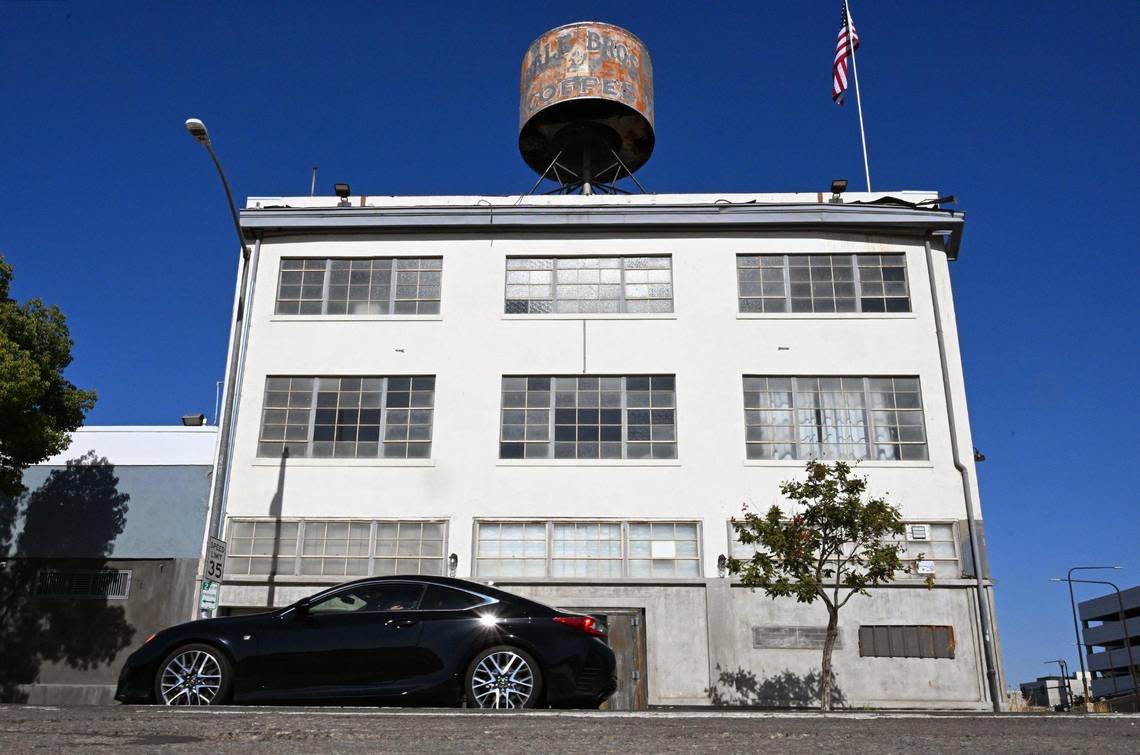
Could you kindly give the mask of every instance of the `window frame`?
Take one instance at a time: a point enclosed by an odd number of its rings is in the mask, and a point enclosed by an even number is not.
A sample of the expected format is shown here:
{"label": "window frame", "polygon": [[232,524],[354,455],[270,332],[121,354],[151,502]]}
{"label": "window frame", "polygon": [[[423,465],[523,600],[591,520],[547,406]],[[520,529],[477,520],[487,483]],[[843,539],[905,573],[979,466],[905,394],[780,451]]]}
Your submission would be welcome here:
{"label": "window frame", "polygon": [[[409,319],[430,317],[439,318],[442,312],[442,289],[443,255],[439,254],[407,255],[343,256],[319,256],[287,255],[279,258],[276,282],[273,316],[284,318],[335,318],[358,319],[382,318]],[[373,262],[387,260],[391,262],[386,312],[344,313],[329,313],[330,293],[333,262]],[[284,273],[301,272],[318,272],[305,267],[305,263],[323,261],[320,306],[320,312],[281,312],[283,280]],[[419,275],[424,272],[440,274],[440,293],[437,299],[419,297]],[[397,277],[400,272],[417,272],[417,295],[414,299],[399,298],[397,288]],[[417,311],[412,313],[395,311],[397,302],[415,302]],[[417,259],[417,268],[413,270],[399,270],[399,262]],[[302,271],[284,270],[286,261],[302,261]],[[435,312],[420,312],[420,302],[436,302]],[[422,260],[438,260],[438,268],[423,269]],[[284,301],[309,302],[318,300],[299,298]],[[345,298],[346,309],[351,299]]]}
{"label": "window frame", "polygon": [[[923,525],[928,526],[945,525],[951,527],[951,541],[955,548],[955,555],[933,557],[928,555],[922,560],[958,564],[953,578],[960,578],[962,563],[962,546],[958,536],[957,522],[953,520],[939,519],[927,519],[919,520],[903,519],[902,524],[907,528],[907,532],[902,538],[895,540],[903,544],[929,542],[933,541],[918,541],[909,539],[909,528],[913,525]],[[742,561],[750,559],[752,555],[742,551],[746,546],[738,540],[731,518],[726,520],[727,546],[726,554],[731,558],[735,558]],[[908,574],[901,572],[896,576],[896,580],[912,578],[923,579],[926,575],[920,575],[915,572]],[[909,556],[899,557],[905,562],[918,559],[913,558]],[[754,553],[756,548],[751,548]]]}
{"label": "window frame", "polygon": [[[902,317],[913,316],[914,312],[909,261],[906,251],[837,253],[816,251],[814,252],[792,253],[737,252],[736,257],[737,305],[737,316],[743,318],[824,316],[829,317]],[[850,258],[851,262],[854,310],[840,311],[837,306],[830,310],[819,310],[814,307],[815,295],[810,296],[813,306],[811,310],[794,310],[792,303],[792,297],[790,257],[805,257]],[[906,295],[888,295],[884,292],[880,295],[864,296],[861,268],[873,269],[898,268],[903,269],[903,281]],[[746,282],[741,279],[741,271],[746,270],[766,270],[781,269],[782,296],[770,295],[743,295],[743,286]],[[742,306],[746,300],[761,301],[783,301],[783,310],[747,310]],[[742,258],[781,257],[781,266],[741,265]],[[884,300],[884,309],[864,309],[864,298]],[[887,310],[885,300],[905,300],[907,308],[895,311]],[[902,265],[882,265],[882,257],[901,257]],[[877,265],[861,265],[861,258],[876,258]],[[869,286],[886,281],[867,280]],[[834,303],[838,299],[833,290],[830,298]],[[808,284],[814,286],[816,282],[812,280]],[[828,267],[834,270],[834,262]],[[837,282],[832,276],[831,283]]]}
{"label": "window frame", "polygon": [[[434,440],[435,411],[437,376],[424,374],[410,375],[397,374],[383,375],[282,375],[266,374],[259,420],[259,429],[255,454],[257,459],[278,459],[285,448],[298,447],[304,446],[304,454],[297,454],[296,458],[339,462],[363,460],[380,461],[417,461],[430,459]],[[356,427],[357,439],[352,441],[356,453],[350,456],[336,454],[336,436],[330,441],[316,439],[318,412],[331,410],[338,415],[333,424],[334,431],[342,426],[339,420],[339,411],[353,411],[350,407],[340,407],[340,396],[353,394],[339,383],[336,391],[338,398],[336,407],[320,407],[319,396],[322,392],[321,380],[347,380],[381,380],[378,413],[376,455],[359,455],[359,444],[373,442],[359,440],[359,429],[373,425],[358,421],[353,425],[345,423],[343,427]],[[308,407],[288,407],[269,406],[269,394],[287,392],[269,389],[272,380],[289,380],[288,394],[310,392]],[[410,422],[410,412],[419,410],[431,412],[427,439],[396,438],[389,440],[386,436],[389,428],[409,428],[423,424]],[[287,429],[301,427],[288,421],[288,413],[307,411],[305,440],[289,440]],[[431,379],[431,407],[411,406],[411,396],[416,392],[428,392],[423,388],[416,389],[414,380]],[[389,393],[409,393],[409,406],[388,406]],[[391,411],[405,411],[409,413],[409,422],[388,424]],[[265,422],[268,412],[287,412],[286,424]],[[265,438],[267,424],[273,427],[285,427],[282,439]],[[387,455],[384,450],[387,443],[403,444],[404,455]],[[331,443],[332,453],[328,455],[316,455],[314,451],[317,443]],[[406,379],[410,382],[406,391],[392,389],[392,379]],[[294,390],[293,381],[312,381],[308,389]],[[262,445],[278,446],[283,450],[264,454]],[[427,450],[423,455],[411,455],[413,448]],[[357,405],[356,410],[361,411],[371,409]],[[363,394],[363,387],[355,393]],[[321,427],[329,426],[322,422]]]}
{"label": "window frame", "polygon": [[[248,567],[244,572],[236,573],[229,571],[230,559],[274,558],[274,554],[234,553],[235,537],[232,528],[235,523],[274,524],[279,521],[283,524],[297,524],[297,530],[293,540],[294,554],[279,557],[279,569],[275,576],[311,580],[344,579],[390,576],[395,576],[406,573],[398,569],[401,561],[415,561],[417,570],[421,568],[421,562],[438,560],[440,564],[439,574],[427,574],[417,571],[421,576],[445,576],[448,572],[448,553],[450,530],[450,520],[445,518],[401,518],[289,517],[280,518],[266,517],[233,516],[227,517],[226,538],[231,544],[227,555],[224,574],[225,578],[252,579],[268,579],[269,573],[252,573]],[[306,557],[303,552],[306,524],[342,524],[351,525],[369,524],[368,553],[367,557],[314,555]],[[380,526],[386,524],[441,524],[441,554],[438,558],[424,555],[383,557],[377,554],[377,544]],[[366,573],[362,575],[342,574],[305,574],[302,565],[305,558],[322,560],[328,558],[349,560],[364,558],[367,562]],[[397,570],[391,574],[376,574],[375,570],[377,562],[391,560],[396,562]],[[292,563],[288,569],[280,568],[284,563]],[[418,542],[422,552],[422,530]]]}
{"label": "window frame", "polygon": [[[930,464],[930,437],[927,431],[926,403],[923,394],[921,377],[917,375],[799,375],[743,373],[742,378],[742,405],[746,464],[782,464],[818,459],[829,461],[853,461],[870,464]],[[804,407],[797,403],[797,394],[809,392],[800,389],[799,381],[832,380],[861,380],[862,387],[861,394],[862,406],[857,408],[863,413],[864,457],[824,456],[819,453],[804,453],[802,447],[806,445],[799,438],[799,414],[810,410],[851,412],[857,409],[832,407]],[[876,412],[903,412],[919,415],[922,434],[922,442],[898,439],[878,440],[876,431],[881,425],[874,419]],[[918,403],[918,407],[900,407],[896,404],[888,407],[877,407],[873,405],[871,380],[914,380]],[[748,412],[787,412],[791,419],[791,440],[786,442],[774,441],[749,441],[748,432],[751,427],[778,427],[779,425],[750,425]],[[785,407],[748,406],[748,379],[790,380],[791,405]],[[751,447],[769,447],[790,444],[794,449],[792,457],[773,458],[749,455]],[[901,456],[903,447],[922,448],[922,458],[881,458],[875,454],[880,447],[895,448]],[[830,443],[819,440],[817,446],[854,445],[849,443]],[[897,423],[881,427],[914,427]],[[892,381],[892,396],[899,392]],[[820,389],[816,393],[829,393],[833,392]],[[761,389],[760,393],[773,392]]]}
{"label": "window frame", "polygon": [[[517,580],[523,581],[536,579],[560,581],[570,581],[691,580],[704,578],[704,558],[703,521],[695,519],[646,519],[642,518],[620,519],[594,518],[477,518],[473,519],[472,532],[471,579],[493,579],[505,582]],[[620,525],[621,574],[615,577],[581,576],[554,576],[552,567],[555,560],[568,561],[578,560],[587,561],[591,559],[557,559],[553,557],[554,533],[556,524],[571,524]],[[695,540],[698,554],[694,557],[673,557],[669,559],[652,559],[648,560],[691,561],[697,563],[696,575],[663,577],[650,575],[630,575],[630,524],[648,524],[693,525],[696,529]],[[542,576],[505,576],[498,574],[480,574],[479,567],[481,561],[503,561],[512,559],[499,557],[481,557],[480,552],[480,528],[487,524],[544,524],[544,572]],[[614,559],[595,559],[599,561],[611,561]]]}
{"label": "window frame", "polygon": [[[509,254],[504,259],[504,282],[502,316],[512,318],[586,318],[627,317],[631,319],[675,316],[676,307],[676,289],[672,252],[643,254],[591,254],[539,255]],[[561,299],[558,295],[558,282],[559,263],[568,260],[596,260],[615,259],[620,261],[618,283],[598,284],[619,286],[621,294],[619,298],[575,299]],[[511,262],[517,260],[551,260],[550,298],[531,299],[529,295],[524,298],[508,296],[509,287],[515,285],[545,285],[528,283],[522,284],[510,282],[510,274],[525,271],[510,269]],[[644,284],[627,281],[627,272],[642,270],[664,269],[669,271],[669,297],[629,297],[627,286]],[[617,311],[567,312],[558,312],[558,301],[617,301]],[[529,309],[530,302],[550,302],[550,312],[508,312],[509,301],[519,301],[527,303]],[[669,301],[668,309],[664,311],[630,311],[628,305],[632,302]],[[627,260],[653,258],[668,260],[668,266],[660,268],[628,268]],[[646,282],[646,286],[665,284]],[[565,283],[562,285],[590,285]],[[605,268],[586,268],[600,270]]]}
{"label": "window frame", "polygon": [[[676,374],[634,374],[624,375],[602,374],[557,374],[531,375],[503,374],[500,381],[500,401],[498,451],[499,463],[629,464],[654,463],[676,463],[679,458],[679,413]],[[575,404],[573,408],[557,406],[558,380],[580,380],[584,378],[599,380],[599,404],[602,393],[621,393],[618,407],[586,407],[578,405],[578,395],[592,391],[584,391],[575,383]],[[580,428],[598,427],[600,436],[594,441],[574,439],[575,456],[559,456],[558,443],[571,443],[557,438],[559,427],[574,427],[576,436]],[[530,383],[531,379],[551,381],[548,388],[549,402],[545,407],[529,407]],[[620,440],[601,440],[601,428],[614,425],[601,422],[601,411],[620,411]],[[506,427],[519,427],[519,422],[504,422],[507,411],[524,413],[523,439],[505,439]],[[670,423],[653,423],[653,416],[656,411],[672,412],[672,438],[653,438],[655,427],[666,428]],[[577,456],[579,444],[591,441],[598,446],[598,456]],[[525,406],[505,406],[505,394],[522,392]],[[546,439],[527,440],[526,431],[531,427],[546,427]],[[656,406],[652,395],[668,391],[672,394],[670,406]],[[649,406],[630,406],[630,392],[649,396]],[[620,443],[621,456],[603,456],[603,443]],[[581,411],[596,411],[600,414],[598,423],[580,422],[578,418]],[[629,390],[630,378],[650,380],[649,386],[645,391]],[[574,424],[558,423],[557,418],[559,409],[576,413]],[[650,434],[648,439],[630,439],[630,427],[647,428]],[[531,423],[524,418],[532,411],[546,411],[545,423]],[[630,423],[630,412],[645,411],[649,416],[648,423]],[[600,380],[618,379],[621,386],[616,390],[602,390]],[[507,380],[525,380],[527,385],[522,391],[506,389]],[[672,389],[654,389],[653,380],[668,379],[672,381]],[[505,446],[521,446],[521,456],[503,456]],[[646,456],[630,456],[630,446],[647,450]],[[530,447],[546,449],[546,455],[527,455]],[[672,450],[672,455],[655,455],[658,448]],[[536,388],[537,393],[545,392]]]}

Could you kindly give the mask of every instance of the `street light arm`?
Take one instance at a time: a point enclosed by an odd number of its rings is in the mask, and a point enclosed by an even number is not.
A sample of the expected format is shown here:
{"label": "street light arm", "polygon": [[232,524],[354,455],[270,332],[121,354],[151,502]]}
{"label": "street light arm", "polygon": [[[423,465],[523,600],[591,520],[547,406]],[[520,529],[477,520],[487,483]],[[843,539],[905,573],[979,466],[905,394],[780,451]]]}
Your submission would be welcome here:
{"label": "street light arm", "polygon": [[207,151],[217,171],[222,183],[226,196],[228,206],[232,219],[235,230],[238,236],[240,248],[242,249],[243,259],[248,260],[250,255],[249,249],[246,243],[241,229],[239,217],[233,198],[231,190],[221,165],[211,144],[208,140],[201,143]]}

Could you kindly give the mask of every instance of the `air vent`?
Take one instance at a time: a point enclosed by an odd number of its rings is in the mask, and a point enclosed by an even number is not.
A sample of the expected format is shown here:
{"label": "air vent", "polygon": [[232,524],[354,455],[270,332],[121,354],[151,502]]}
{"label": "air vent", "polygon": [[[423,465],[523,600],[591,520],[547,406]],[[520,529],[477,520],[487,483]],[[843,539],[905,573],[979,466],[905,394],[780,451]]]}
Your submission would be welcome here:
{"label": "air vent", "polygon": [[929,539],[929,530],[927,525],[923,524],[913,524],[909,526],[909,539],[916,541],[925,541]]}
{"label": "air vent", "polygon": [[132,574],[130,570],[54,570],[47,569],[38,571],[35,587],[35,596],[42,598],[99,599],[126,600],[129,595]]}

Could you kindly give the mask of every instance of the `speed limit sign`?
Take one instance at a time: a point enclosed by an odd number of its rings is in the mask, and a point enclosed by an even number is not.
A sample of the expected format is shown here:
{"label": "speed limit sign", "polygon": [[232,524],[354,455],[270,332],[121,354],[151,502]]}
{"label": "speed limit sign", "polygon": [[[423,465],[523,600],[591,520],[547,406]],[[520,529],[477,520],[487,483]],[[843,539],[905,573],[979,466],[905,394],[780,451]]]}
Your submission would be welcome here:
{"label": "speed limit sign", "polygon": [[213,582],[221,582],[223,574],[226,554],[226,545],[225,541],[215,537],[210,537],[207,549],[207,555],[204,575],[204,579]]}

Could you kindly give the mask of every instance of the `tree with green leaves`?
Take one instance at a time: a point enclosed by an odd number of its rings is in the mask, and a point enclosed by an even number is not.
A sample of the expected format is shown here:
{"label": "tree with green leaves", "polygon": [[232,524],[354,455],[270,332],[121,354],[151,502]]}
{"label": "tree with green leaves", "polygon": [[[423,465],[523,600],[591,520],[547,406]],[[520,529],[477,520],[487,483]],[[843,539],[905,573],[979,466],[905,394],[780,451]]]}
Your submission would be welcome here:
{"label": "tree with green leaves", "polygon": [[31,299],[22,304],[9,297],[12,268],[0,255],[0,497],[14,498],[23,492],[22,475],[24,469],[64,450],[69,445],[69,433],[80,427],[86,414],[95,404],[95,392],[79,389],[63,377],[64,370],[72,362],[71,351],[73,346],[63,313],[55,305],[47,306],[39,299]]}
{"label": "tree with green leaves", "polygon": [[747,587],[761,590],[772,599],[790,597],[808,605],[821,600],[828,610],[828,624],[822,653],[820,699],[822,710],[832,710],[833,685],[832,654],[838,634],[839,612],[854,595],[870,595],[867,588],[893,581],[897,572],[907,570],[900,557],[902,546],[896,538],[904,533],[900,510],[881,497],[866,497],[867,478],[853,475],[851,466],[841,461],[831,465],[813,460],[806,464],[807,480],[782,482],[780,492],[793,504],[790,512],[773,505],[763,516],[746,508],[742,519],[731,522],[741,544],[756,546],[756,552],[749,560],[731,559],[728,568]]}

